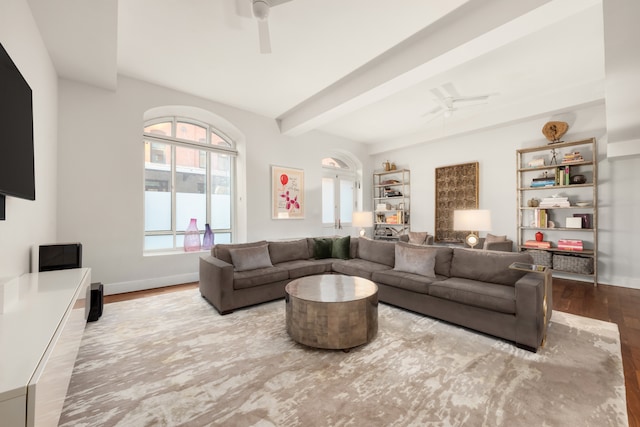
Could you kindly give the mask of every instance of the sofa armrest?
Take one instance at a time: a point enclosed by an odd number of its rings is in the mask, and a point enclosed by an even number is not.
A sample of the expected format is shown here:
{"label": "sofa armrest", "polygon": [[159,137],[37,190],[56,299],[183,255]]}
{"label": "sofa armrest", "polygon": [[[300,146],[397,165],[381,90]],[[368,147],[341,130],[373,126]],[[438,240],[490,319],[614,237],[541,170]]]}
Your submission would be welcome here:
{"label": "sofa armrest", "polygon": [[[515,283],[516,311],[516,343],[520,346],[524,346],[536,351],[541,344],[546,334],[546,329],[552,313],[552,287],[550,282],[546,292],[546,302],[545,299],[545,290],[544,275],[533,273],[527,273]],[[545,311],[545,301],[546,303],[546,314]]]}
{"label": "sofa armrest", "polygon": [[234,308],[233,301],[233,291],[234,269],[233,265],[212,256],[201,256],[199,263],[199,288],[202,295],[207,300],[222,314],[226,314],[232,312]]}

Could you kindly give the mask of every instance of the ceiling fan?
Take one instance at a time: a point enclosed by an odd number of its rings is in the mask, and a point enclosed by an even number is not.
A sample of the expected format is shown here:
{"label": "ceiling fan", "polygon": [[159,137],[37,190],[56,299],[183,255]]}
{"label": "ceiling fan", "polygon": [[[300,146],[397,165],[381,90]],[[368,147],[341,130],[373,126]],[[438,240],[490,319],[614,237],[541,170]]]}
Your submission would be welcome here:
{"label": "ceiling fan", "polygon": [[[236,0],[236,8],[239,15],[247,17],[252,17],[256,19],[258,24],[258,29],[260,53],[265,54],[271,53],[271,46],[268,19],[271,8],[290,1],[292,0]],[[251,11],[247,10],[249,5],[251,6]]]}
{"label": "ceiling fan", "polygon": [[461,96],[455,88],[452,83],[447,83],[438,88],[434,88],[429,91],[434,95],[434,101],[439,104],[423,116],[429,116],[429,121],[433,120],[441,115],[445,118],[449,118],[458,110],[477,106],[487,104],[490,97],[498,95],[497,93],[492,93],[480,95]]}

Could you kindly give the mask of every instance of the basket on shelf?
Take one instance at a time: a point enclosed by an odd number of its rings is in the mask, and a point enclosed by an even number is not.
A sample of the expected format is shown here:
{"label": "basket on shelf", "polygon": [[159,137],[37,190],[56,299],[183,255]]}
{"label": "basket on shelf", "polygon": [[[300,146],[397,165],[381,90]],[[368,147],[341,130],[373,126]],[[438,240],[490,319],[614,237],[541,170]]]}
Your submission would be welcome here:
{"label": "basket on shelf", "polygon": [[552,255],[550,252],[546,251],[533,249],[525,251],[530,254],[533,258],[534,264],[541,265],[551,268],[552,266]]}
{"label": "basket on shelf", "polygon": [[582,274],[593,274],[593,259],[591,258],[576,256],[553,254],[553,269],[555,270],[568,272]]}

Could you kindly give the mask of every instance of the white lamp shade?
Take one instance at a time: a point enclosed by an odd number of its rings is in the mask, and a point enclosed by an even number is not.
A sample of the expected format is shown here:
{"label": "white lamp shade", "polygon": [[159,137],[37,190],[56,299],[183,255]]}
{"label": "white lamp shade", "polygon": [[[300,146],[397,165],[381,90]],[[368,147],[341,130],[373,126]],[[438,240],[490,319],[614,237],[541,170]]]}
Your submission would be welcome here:
{"label": "white lamp shade", "polygon": [[373,219],[373,212],[353,212],[352,217],[352,227],[359,227],[364,228],[373,227],[374,222]]}
{"label": "white lamp shade", "polygon": [[453,228],[457,231],[488,231],[492,230],[490,210],[454,210],[454,223]]}

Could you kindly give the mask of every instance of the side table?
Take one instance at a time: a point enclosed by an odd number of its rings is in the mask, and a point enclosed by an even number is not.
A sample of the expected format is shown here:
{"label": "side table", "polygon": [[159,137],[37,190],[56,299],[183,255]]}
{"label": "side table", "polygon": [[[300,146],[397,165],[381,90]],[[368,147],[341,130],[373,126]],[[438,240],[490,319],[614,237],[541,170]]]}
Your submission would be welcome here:
{"label": "side table", "polygon": [[541,345],[541,347],[544,347],[546,341],[547,325],[548,322],[547,317],[548,310],[547,295],[548,289],[552,282],[552,273],[551,268],[541,265],[518,262],[514,262],[508,267],[511,269],[523,271],[530,273],[542,274],[544,276],[542,313],[544,321],[544,333]]}

